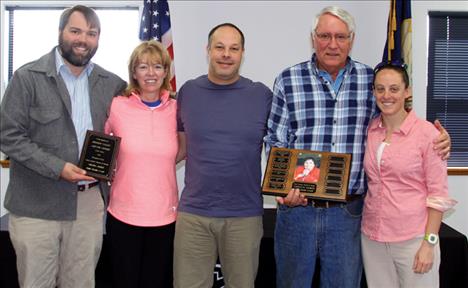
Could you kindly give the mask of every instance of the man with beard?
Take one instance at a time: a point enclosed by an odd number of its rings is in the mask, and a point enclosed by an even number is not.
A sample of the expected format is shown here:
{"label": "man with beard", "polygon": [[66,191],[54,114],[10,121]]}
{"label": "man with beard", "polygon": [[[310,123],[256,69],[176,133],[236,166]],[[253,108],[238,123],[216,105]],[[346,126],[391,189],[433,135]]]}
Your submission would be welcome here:
{"label": "man with beard", "polygon": [[23,66],[16,71],[5,92],[1,106],[0,134],[1,138],[0,148],[11,160],[10,180],[5,197],[5,206],[10,212],[9,227],[10,237],[16,253],[20,287],[94,287],[94,275],[102,244],[103,213],[108,193],[107,184],[86,175],[86,171],[77,166],[80,151],[84,141],[86,130],[102,131],[108,107],[113,97],[119,94],[127,86],[123,80],[90,61],[97,49],[100,32],[100,22],[95,12],[87,7],[78,5],[64,11],[59,22],[59,46],[37,60]]}

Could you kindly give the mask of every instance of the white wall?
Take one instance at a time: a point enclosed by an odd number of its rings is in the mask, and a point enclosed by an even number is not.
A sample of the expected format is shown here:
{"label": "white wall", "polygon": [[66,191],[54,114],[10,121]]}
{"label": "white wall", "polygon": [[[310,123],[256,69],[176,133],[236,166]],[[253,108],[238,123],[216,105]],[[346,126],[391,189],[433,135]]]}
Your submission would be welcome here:
{"label": "white wall", "polygon": [[177,78],[179,83],[207,72],[206,65],[205,49],[209,30],[216,25],[225,22],[231,22],[237,25],[244,32],[246,39],[246,51],[242,71],[243,75],[262,82],[271,87],[275,78],[280,71],[286,67],[309,59],[311,55],[310,40],[309,36],[315,15],[324,7],[332,4],[342,6],[356,17],[357,32],[355,44],[352,55],[355,59],[373,65],[380,61],[386,37],[385,32],[388,4],[384,1],[171,1],[170,6],[173,31]]}
{"label": "white wall", "polygon": [[[214,1],[178,1],[169,1],[171,15],[177,82],[179,86],[187,80],[206,73],[207,67],[205,48],[209,30],[218,23],[231,22],[239,26],[246,35],[246,52],[241,74],[247,77],[262,82],[271,87],[277,74],[286,67],[309,59],[312,53],[309,36],[315,15],[325,6],[336,5],[343,7],[355,16],[357,28],[352,57],[357,60],[373,66],[380,61],[386,37],[386,30],[389,1]],[[414,91],[415,109],[419,115],[424,116],[425,104],[426,50],[427,10],[432,8],[439,9],[468,10],[468,1],[413,1],[414,73]],[[468,198],[468,176],[451,176],[449,180],[450,193],[460,202],[455,210],[446,217],[445,221],[458,230],[468,234],[467,214]],[[182,189],[184,168],[179,166],[178,171],[179,185]],[[142,0],[131,0],[129,1],[111,1],[115,3],[142,3]],[[265,204],[274,205],[273,197],[265,197]],[[108,1],[85,1],[84,4],[95,3],[102,5]],[[5,178],[2,172],[2,192],[4,194]],[[50,1],[14,1],[21,2],[45,3]],[[125,62],[128,55],[122,58]]]}

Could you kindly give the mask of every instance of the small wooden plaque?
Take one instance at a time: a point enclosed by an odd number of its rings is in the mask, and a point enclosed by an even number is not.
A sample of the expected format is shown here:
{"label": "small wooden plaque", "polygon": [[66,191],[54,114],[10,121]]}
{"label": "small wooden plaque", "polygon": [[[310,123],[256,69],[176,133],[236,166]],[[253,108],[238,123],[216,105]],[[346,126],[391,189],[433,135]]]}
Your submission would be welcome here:
{"label": "small wooden plaque", "polygon": [[346,202],[352,154],[292,149],[273,147],[270,152],[262,186],[262,193],[268,195],[281,196],[285,197],[291,189],[297,188],[308,198],[332,201]]}
{"label": "small wooden plaque", "polygon": [[121,138],[116,136],[109,135],[99,132],[88,130],[86,136],[80,157],[79,167],[87,171],[87,175],[96,178],[96,179],[109,181],[112,177],[114,167],[120,144]]}

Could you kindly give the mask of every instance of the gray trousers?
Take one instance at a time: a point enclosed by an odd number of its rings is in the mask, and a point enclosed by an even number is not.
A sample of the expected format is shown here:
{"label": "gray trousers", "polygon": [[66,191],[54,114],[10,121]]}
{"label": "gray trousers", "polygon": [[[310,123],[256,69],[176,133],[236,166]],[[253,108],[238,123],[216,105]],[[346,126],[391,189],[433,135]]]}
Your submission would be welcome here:
{"label": "gray trousers", "polygon": [[389,243],[390,242],[380,242],[371,240],[362,233],[361,238],[363,259],[366,276],[367,284],[369,288],[391,287],[412,288],[439,288],[439,268],[441,259],[439,242],[434,248],[434,257],[432,269],[428,272],[423,274],[418,274],[413,271],[414,258],[423,241],[422,237],[417,237],[406,241]]}

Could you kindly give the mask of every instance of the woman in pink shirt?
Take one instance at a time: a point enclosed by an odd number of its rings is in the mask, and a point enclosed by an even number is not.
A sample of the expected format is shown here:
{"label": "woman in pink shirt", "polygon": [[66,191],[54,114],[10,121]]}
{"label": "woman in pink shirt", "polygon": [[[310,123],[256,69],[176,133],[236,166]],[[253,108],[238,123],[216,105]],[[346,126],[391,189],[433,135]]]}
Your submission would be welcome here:
{"label": "woman in pink shirt", "polygon": [[413,111],[407,112],[404,107],[405,99],[409,97],[409,79],[404,66],[386,63],[378,65],[375,70],[374,87],[374,94],[377,104],[381,111],[380,117],[374,119],[369,125],[364,165],[368,181],[368,191],[365,200],[362,223],[362,252],[368,287],[439,287],[439,278],[440,250],[438,240],[438,235],[443,213],[457,203],[448,196],[446,163],[431,146],[433,141],[441,133],[430,123],[417,117]]}
{"label": "woman in pink shirt", "polygon": [[173,243],[178,196],[175,167],[178,153],[178,141],[176,125],[176,101],[170,97],[170,75],[171,59],[165,48],[157,41],[145,41],[135,48],[130,58],[128,69],[130,81],[124,95],[114,98],[105,127],[106,132],[122,137],[110,197],[106,227],[110,248],[113,282],[113,287],[172,287],[172,267]]}

